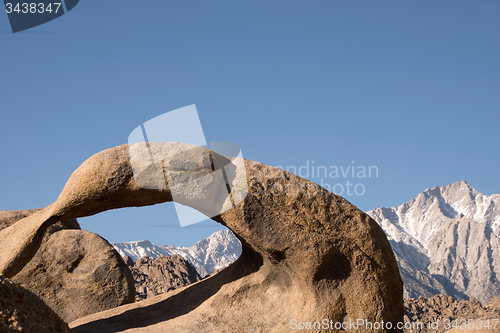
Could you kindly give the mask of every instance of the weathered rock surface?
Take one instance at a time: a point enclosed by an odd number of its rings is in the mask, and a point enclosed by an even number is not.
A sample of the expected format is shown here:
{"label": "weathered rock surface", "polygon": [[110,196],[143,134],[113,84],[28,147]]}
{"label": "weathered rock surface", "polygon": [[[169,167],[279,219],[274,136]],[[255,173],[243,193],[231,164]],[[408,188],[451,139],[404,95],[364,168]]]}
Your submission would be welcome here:
{"label": "weathered rock surface", "polygon": [[[80,230],[76,219],[69,219],[50,226],[45,233],[40,247],[30,262],[16,275],[10,279],[29,290],[39,297],[48,305],[64,320],[68,322],[90,314],[134,302],[135,288],[131,272],[118,254],[110,244],[98,235],[88,231]],[[6,211],[0,212],[0,226],[12,225],[21,219],[39,211],[39,208],[25,211]]]}
{"label": "weathered rock surface", "polygon": [[[411,298],[405,300],[405,323],[423,323],[422,329],[406,329],[405,332],[415,333],[420,332],[424,333],[431,332],[439,333],[448,331],[453,327],[460,326],[457,331],[464,332],[468,332],[467,326],[478,328],[484,326],[489,319],[490,331],[495,332],[500,332],[500,323],[492,319],[500,319],[500,307],[496,303],[497,300],[492,299],[484,308],[479,301],[474,298],[467,300],[455,301],[451,296],[439,295],[429,298],[421,297],[417,299]],[[428,322],[439,323],[432,328],[428,326]],[[486,331],[486,327],[479,331]],[[493,329],[496,323],[496,329]],[[454,330],[449,332],[456,332]]]}
{"label": "weathered rock surface", "polygon": [[498,332],[493,329],[483,328],[479,329],[475,328],[472,329],[466,328],[457,327],[450,330],[446,331],[446,333],[479,333]]}
{"label": "weathered rock surface", "polygon": [[134,264],[134,262],[131,257],[130,257],[126,255],[124,256],[122,256],[123,261],[128,265],[126,266],[133,266]]}
{"label": "weathered rock surface", "polygon": [[[231,229],[242,243],[242,254],[236,262],[217,274],[194,284],[136,304],[131,304],[79,319],[71,324],[76,332],[114,332],[127,329],[131,332],[285,331],[289,329],[291,319],[303,322],[326,318],[340,322],[362,318],[375,322],[399,322],[403,320],[403,287],[396,261],[384,232],[370,217],[339,196],[325,190],[318,185],[282,170],[247,160],[228,159],[203,148],[174,143],[131,146],[137,155],[135,159],[145,164],[140,166],[142,188],[136,184],[129,157],[129,146],[125,145],[103,151],[84,162],[71,176],[57,201],[46,208],[1,231],[0,237],[8,241],[0,245],[9,255],[0,258],[0,271],[9,276],[22,269],[33,255],[46,228],[57,220],[92,215],[110,209],[132,206],[144,206],[172,200],[190,206],[206,214]],[[246,176],[228,178],[230,196],[210,187],[211,180],[224,179],[222,173],[213,172],[214,165],[223,166]],[[153,177],[147,182],[149,174],[161,174],[164,178]],[[233,202],[238,204],[226,211],[220,208],[230,206]],[[152,159],[163,163],[147,164]]]}
{"label": "weathered rock surface", "polygon": [[193,265],[179,255],[165,256],[153,259],[146,257],[141,258],[129,266],[135,281],[136,297],[136,301],[142,300],[162,294],[168,291],[176,289],[193,283],[201,280],[200,276]]}
{"label": "weathered rock surface", "polygon": [[[20,220],[41,210],[43,210],[39,208],[23,210],[4,211],[0,211],[0,230],[4,229],[14,224]],[[67,220],[59,221],[48,228],[44,236],[44,240],[48,239],[49,236],[55,232],[65,229],[81,229],[79,224],[76,218],[68,219]]]}
{"label": "weathered rock surface", "polygon": [[90,314],[134,302],[135,292],[135,285],[129,269],[115,250],[107,241],[98,235],[84,230],[61,230],[50,237],[47,242],[44,242],[31,261],[15,276],[10,279],[33,292],[42,299],[62,318],[68,322]]}
{"label": "weathered rock surface", "polygon": [[500,311],[500,297],[496,296],[494,296],[486,303],[485,307],[489,309],[494,310]]}
{"label": "weathered rock surface", "polygon": [[5,333],[23,332],[26,333],[70,333],[72,332],[64,321],[49,307],[40,299],[31,292],[0,276],[0,332]]}

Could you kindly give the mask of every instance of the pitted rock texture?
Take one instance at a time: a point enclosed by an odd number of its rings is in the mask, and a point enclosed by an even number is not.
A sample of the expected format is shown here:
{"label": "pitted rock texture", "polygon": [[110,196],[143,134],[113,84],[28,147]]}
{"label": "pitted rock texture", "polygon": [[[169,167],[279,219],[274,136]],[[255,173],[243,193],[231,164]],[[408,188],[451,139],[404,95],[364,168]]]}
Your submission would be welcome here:
{"label": "pitted rock texture", "polygon": [[[39,297],[48,305],[64,320],[68,322],[90,314],[134,302],[135,286],[131,273],[129,269],[118,254],[108,242],[98,235],[87,231],[81,230],[76,219],[69,219],[50,226],[45,233],[40,247],[29,263],[18,273],[11,280],[29,290]],[[21,219],[39,211],[38,209],[23,211],[0,211],[0,225],[12,225]]]}
{"label": "pitted rock texture", "polygon": [[61,230],[50,237],[47,242],[44,242],[31,261],[15,276],[11,280],[30,290],[42,299],[66,322],[70,322],[84,316],[134,302],[135,294],[135,284],[130,271],[119,255],[107,241],[98,235],[84,230]]}
{"label": "pitted rock texture", "polygon": [[0,276],[0,332],[5,333],[13,333],[17,332],[30,333],[72,333],[67,324],[49,307],[40,299],[31,292],[12,282]]}
{"label": "pitted rock texture", "polygon": [[[8,249],[10,255],[0,258],[0,271],[9,276],[24,267],[40,244],[40,234],[58,219],[65,219],[91,215],[110,209],[132,206],[144,206],[172,200],[171,185],[176,189],[176,202],[187,205],[207,214],[212,214],[210,202],[226,206],[238,201],[235,207],[212,218],[231,229],[242,243],[242,254],[236,262],[221,272],[201,281],[154,298],[85,317],[70,324],[76,332],[113,332],[127,329],[131,332],[153,332],[164,331],[187,332],[242,331],[268,331],[279,332],[289,330],[291,318],[303,322],[324,318],[340,322],[362,318],[375,322],[401,322],[403,318],[403,287],[396,260],[384,232],[371,218],[341,197],[327,191],[316,184],[285,171],[256,162],[244,160],[245,183],[239,177],[230,178],[231,197],[213,198],[220,194],[208,186],[210,177],[223,177],[213,171],[215,165],[233,166],[234,161],[203,148],[177,143],[150,143],[143,155],[135,158],[145,163],[140,169],[142,173],[164,174],[168,182],[161,184],[157,177],[144,188],[136,184],[130,162],[128,144],[100,152],[83,163],[71,176],[57,201],[43,210],[0,232],[8,241],[0,245],[0,250]],[[162,164],[145,165],[151,157],[163,156]],[[237,174],[243,172],[234,165]]]}
{"label": "pitted rock texture", "polygon": [[[475,297],[468,300],[455,301],[451,296],[447,296],[440,294],[430,298],[420,297],[417,299],[411,298],[405,300],[405,323],[423,323],[420,329],[418,327],[406,329],[405,332],[412,333],[425,333],[460,332],[471,332],[476,330],[467,330],[468,326],[477,328],[486,325],[486,321],[489,320],[490,330],[483,328],[477,332],[500,332],[500,323],[492,319],[500,319],[500,304],[498,304],[498,297],[493,297],[484,307]],[[436,323],[437,325],[429,327],[429,322]],[[497,324],[494,330],[495,323]]]}
{"label": "pitted rock texture", "polygon": [[176,289],[193,283],[201,280],[200,276],[193,265],[179,255],[163,256],[158,258],[152,259],[144,257],[129,265],[135,281],[136,293],[135,301],[139,301],[162,294],[168,291]]}
{"label": "pitted rock texture", "polygon": [[500,297],[496,296],[494,296],[485,304],[485,308],[493,310],[496,310],[500,312]]}

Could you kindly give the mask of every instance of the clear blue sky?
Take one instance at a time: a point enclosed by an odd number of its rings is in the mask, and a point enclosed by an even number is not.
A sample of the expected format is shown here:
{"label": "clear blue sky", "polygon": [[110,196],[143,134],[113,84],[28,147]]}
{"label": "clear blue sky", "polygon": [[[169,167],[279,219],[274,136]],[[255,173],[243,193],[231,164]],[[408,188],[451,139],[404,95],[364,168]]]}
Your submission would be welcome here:
{"label": "clear blue sky", "polygon": [[[363,183],[365,194],[345,197],[364,211],[383,206],[395,206],[411,199],[424,189],[465,179],[483,194],[499,193],[500,93],[500,1],[494,1],[203,1],[81,1],[72,11],[53,21],[25,32],[12,35],[6,14],[0,13],[0,138],[1,174],[0,211],[44,207],[56,200],[70,174],[86,159],[99,151],[125,143],[131,130],[153,117],[187,105],[196,104],[207,141],[229,141],[240,145],[244,157],[271,165],[299,167],[308,164],[331,166],[378,166],[378,177],[324,179],[323,184]],[[172,203],[150,207],[116,210],[79,220],[83,228],[100,234],[111,242],[148,239],[158,244],[191,245],[221,228],[211,221],[180,229]]]}

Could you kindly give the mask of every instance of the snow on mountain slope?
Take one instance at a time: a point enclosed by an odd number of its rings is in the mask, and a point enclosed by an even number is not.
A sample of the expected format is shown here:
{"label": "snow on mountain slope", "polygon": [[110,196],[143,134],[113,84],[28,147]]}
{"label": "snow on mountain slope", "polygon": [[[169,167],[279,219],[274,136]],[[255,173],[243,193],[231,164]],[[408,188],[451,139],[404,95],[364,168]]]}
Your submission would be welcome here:
{"label": "snow on mountain slope", "polygon": [[500,284],[498,278],[500,271],[500,253],[499,230],[500,220],[500,194],[488,196],[481,194],[468,183],[463,180],[452,184],[425,190],[414,199],[399,206],[390,208],[378,208],[367,212],[386,232],[397,258],[405,284],[405,293],[407,297],[430,296],[439,292],[459,298],[475,297],[483,301],[500,294]]}
{"label": "snow on mountain slope", "polygon": [[185,247],[169,245],[160,247],[155,245],[148,241],[116,243],[112,244],[121,256],[127,255],[135,261],[145,256],[152,258],[156,258],[160,256],[170,256],[174,254],[178,254],[195,266],[200,276],[204,277],[212,273],[216,270],[227,266],[241,255],[241,244],[231,231],[227,230],[221,230],[216,232],[207,238],[200,241],[190,247]]}
{"label": "snow on mountain slope", "polygon": [[200,241],[190,247],[162,246],[162,248],[172,253],[180,255],[192,263],[197,269],[200,275],[203,277],[210,274],[219,269],[227,266],[238,258],[241,254],[241,244],[231,231],[227,230],[221,230]]}
{"label": "snow on mountain slope", "polygon": [[112,244],[117,251],[121,256],[129,256],[134,262],[139,259],[146,256],[150,258],[157,258],[161,256],[170,256],[174,254],[165,249],[154,244],[147,240],[142,241],[138,241],[117,243]]}

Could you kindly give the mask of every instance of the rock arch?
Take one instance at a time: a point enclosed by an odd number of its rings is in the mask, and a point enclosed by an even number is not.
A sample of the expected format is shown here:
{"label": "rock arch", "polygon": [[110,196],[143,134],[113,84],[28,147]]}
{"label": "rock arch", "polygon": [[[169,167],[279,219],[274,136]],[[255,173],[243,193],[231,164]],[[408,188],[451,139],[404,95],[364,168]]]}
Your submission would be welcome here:
{"label": "rock arch", "polygon": [[[362,320],[395,324],[403,321],[403,288],[396,261],[384,232],[371,218],[344,199],[299,176],[258,162],[244,160],[247,184],[242,185],[249,191],[246,197],[232,208],[211,218],[231,229],[244,245],[242,254],[235,264],[215,276],[179,291],[156,303],[130,309],[137,312],[144,311],[143,323],[129,322],[117,312],[111,312],[107,321],[109,329],[115,325],[162,325],[162,329],[183,329],[190,331],[236,330],[240,329],[281,331],[290,330],[291,320],[304,323],[330,320],[334,323]],[[5,240],[1,245],[0,273],[7,277],[15,275],[33,256],[47,227],[59,220],[93,215],[106,210],[126,207],[152,205],[173,200],[169,186],[144,188],[137,185],[130,159],[128,145],[122,145],[96,154],[87,160],[72,174],[56,202],[10,227],[1,231],[0,238]],[[212,172],[214,164],[223,160],[222,164],[230,163],[225,157],[200,147],[196,148],[176,143],[153,143],[153,148],[165,153],[176,152],[176,159],[166,160],[161,167],[182,173],[188,180]],[[175,303],[175,309],[168,315],[153,317],[154,309],[161,312],[160,304],[167,308]],[[90,319],[80,321],[74,332],[83,332],[93,325]],[[195,200],[213,200],[211,191],[204,191]],[[359,327],[355,331],[398,331],[394,329],[372,330]],[[198,210],[206,213],[206,208],[199,206]],[[207,152],[211,159],[202,158]],[[185,187],[186,194],[193,188]],[[187,319],[181,314],[189,314]]]}

